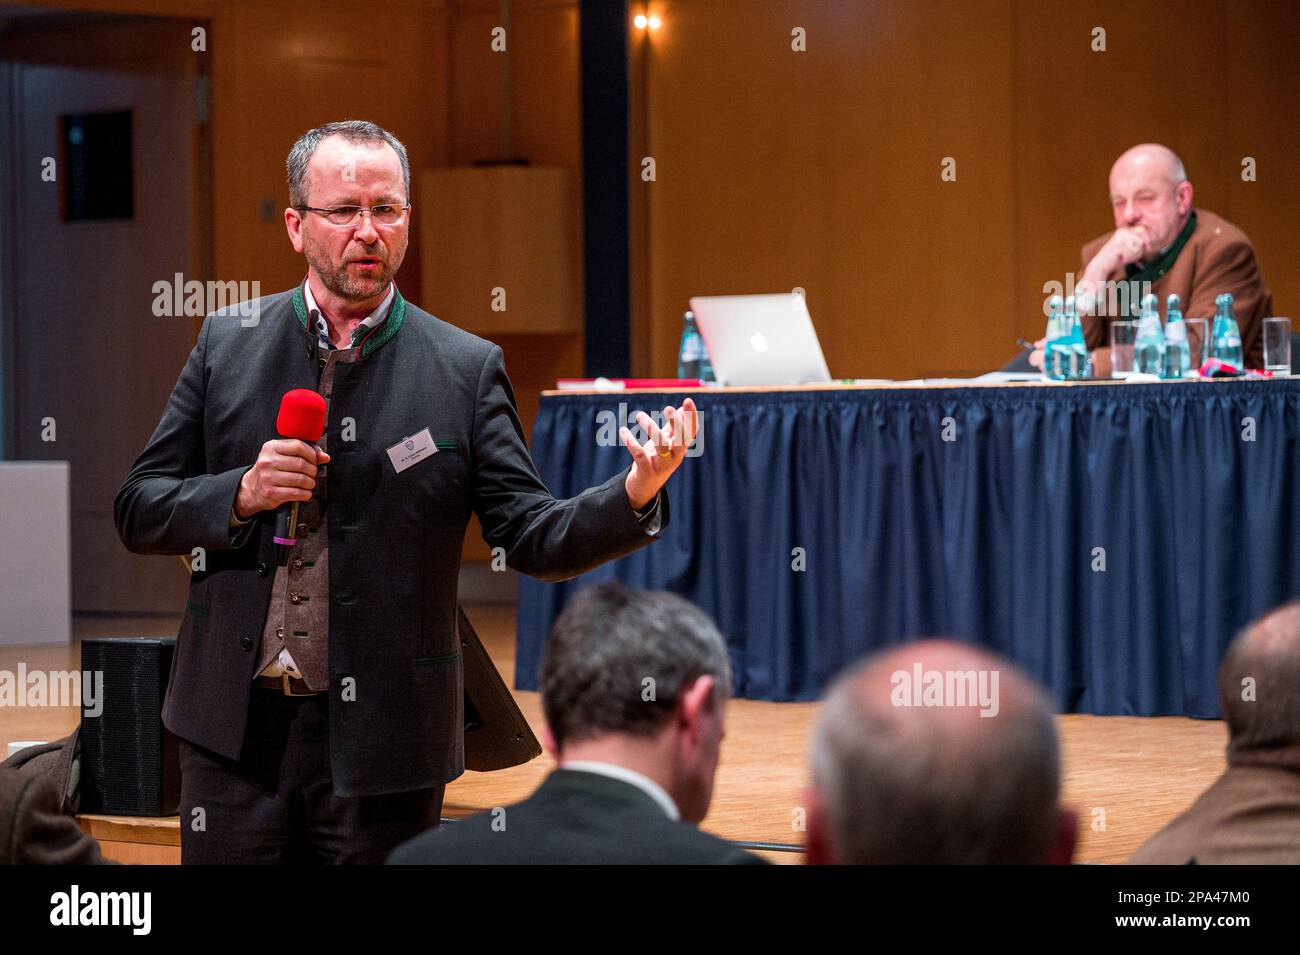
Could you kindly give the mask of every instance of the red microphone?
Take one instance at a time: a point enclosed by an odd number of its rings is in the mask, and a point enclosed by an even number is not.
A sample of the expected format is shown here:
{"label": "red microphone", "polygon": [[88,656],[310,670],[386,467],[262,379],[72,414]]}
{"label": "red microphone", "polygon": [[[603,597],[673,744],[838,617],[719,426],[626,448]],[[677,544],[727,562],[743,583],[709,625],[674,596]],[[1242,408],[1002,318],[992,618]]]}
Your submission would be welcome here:
{"label": "red microphone", "polygon": [[[326,423],[326,402],[320,394],[310,389],[294,389],[284,393],[277,418],[277,431],[282,438],[298,439],[312,445],[319,441],[324,432]],[[295,546],[298,520],[299,501],[293,501],[281,505],[277,512],[274,542],[285,548]],[[287,552],[282,550],[281,557],[286,556]]]}

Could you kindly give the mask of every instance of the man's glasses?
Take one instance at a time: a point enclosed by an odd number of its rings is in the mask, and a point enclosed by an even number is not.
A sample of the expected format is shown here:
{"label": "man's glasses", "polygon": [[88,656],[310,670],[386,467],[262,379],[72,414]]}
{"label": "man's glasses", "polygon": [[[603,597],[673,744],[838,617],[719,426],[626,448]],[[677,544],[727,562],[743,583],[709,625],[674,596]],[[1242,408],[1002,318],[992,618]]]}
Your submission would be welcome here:
{"label": "man's glasses", "polygon": [[337,226],[349,226],[357,224],[363,214],[369,214],[375,225],[392,226],[400,223],[411,205],[380,204],[369,208],[357,206],[342,206],[331,208],[320,208],[305,206],[295,207],[301,212],[314,212],[320,215],[330,223]]}

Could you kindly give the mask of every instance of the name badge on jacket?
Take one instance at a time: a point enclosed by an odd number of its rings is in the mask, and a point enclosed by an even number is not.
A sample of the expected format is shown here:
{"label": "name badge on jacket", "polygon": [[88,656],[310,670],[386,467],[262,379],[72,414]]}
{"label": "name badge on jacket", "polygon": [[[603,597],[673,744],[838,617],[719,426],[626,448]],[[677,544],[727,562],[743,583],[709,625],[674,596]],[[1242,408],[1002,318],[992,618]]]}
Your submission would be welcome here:
{"label": "name badge on jacket", "polygon": [[436,453],[438,449],[427,427],[415,435],[409,437],[386,449],[396,473],[400,473],[416,463]]}

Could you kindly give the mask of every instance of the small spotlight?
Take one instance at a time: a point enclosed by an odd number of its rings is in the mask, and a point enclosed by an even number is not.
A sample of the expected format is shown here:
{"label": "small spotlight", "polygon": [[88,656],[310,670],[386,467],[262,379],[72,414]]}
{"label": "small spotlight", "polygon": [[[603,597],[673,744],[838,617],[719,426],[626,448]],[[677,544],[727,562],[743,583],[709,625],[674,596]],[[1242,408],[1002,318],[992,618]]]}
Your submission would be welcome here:
{"label": "small spotlight", "polygon": [[642,30],[646,29],[648,21],[646,16],[643,14],[638,14],[634,19],[634,23],[637,28]]}
{"label": "small spotlight", "polygon": [[654,15],[649,18],[648,24],[651,30],[656,30],[661,26],[662,22],[661,17]]}

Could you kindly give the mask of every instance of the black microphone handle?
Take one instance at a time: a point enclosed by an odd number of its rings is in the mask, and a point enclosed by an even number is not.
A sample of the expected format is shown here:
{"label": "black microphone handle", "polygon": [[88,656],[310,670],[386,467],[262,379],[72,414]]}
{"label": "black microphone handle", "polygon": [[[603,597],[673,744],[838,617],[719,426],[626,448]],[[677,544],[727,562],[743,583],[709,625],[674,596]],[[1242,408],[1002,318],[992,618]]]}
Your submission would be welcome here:
{"label": "black microphone handle", "polygon": [[299,501],[281,505],[276,514],[276,524],[274,537],[276,544],[286,548],[296,545],[296,535],[298,520]]}

